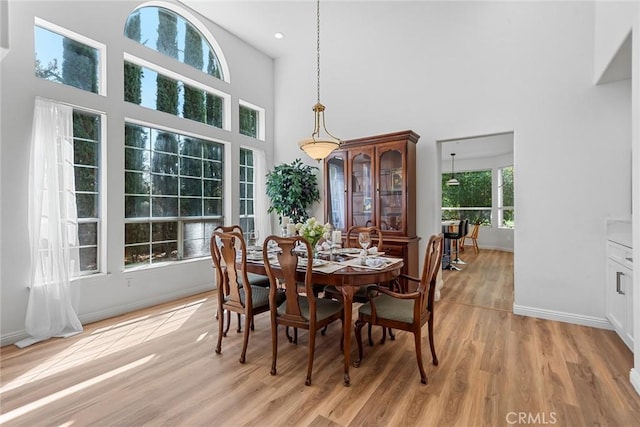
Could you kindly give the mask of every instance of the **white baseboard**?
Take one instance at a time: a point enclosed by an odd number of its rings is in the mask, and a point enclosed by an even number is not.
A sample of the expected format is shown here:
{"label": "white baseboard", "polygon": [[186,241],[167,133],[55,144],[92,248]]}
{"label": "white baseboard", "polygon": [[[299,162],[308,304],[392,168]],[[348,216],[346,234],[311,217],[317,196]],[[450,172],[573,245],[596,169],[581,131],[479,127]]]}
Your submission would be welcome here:
{"label": "white baseboard", "polygon": [[563,322],[603,329],[614,330],[613,326],[608,319],[590,316],[586,316],[577,314],[523,306],[513,304],[513,313],[519,315]]}
{"label": "white baseboard", "polygon": [[[173,292],[153,296],[142,300],[138,300],[133,303],[125,304],[99,311],[85,314],[79,316],[80,321],[84,325],[149,307],[205,292],[214,290],[215,286],[211,282],[201,285]],[[13,332],[0,336],[0,346],[10,345],[29,337],[25,330]]]}
{"label": "white baseboard", "polygon": [[640,373],[634,368],[633,367],[630,371],[630,381],[634,388],[636,392],[640,395]]}

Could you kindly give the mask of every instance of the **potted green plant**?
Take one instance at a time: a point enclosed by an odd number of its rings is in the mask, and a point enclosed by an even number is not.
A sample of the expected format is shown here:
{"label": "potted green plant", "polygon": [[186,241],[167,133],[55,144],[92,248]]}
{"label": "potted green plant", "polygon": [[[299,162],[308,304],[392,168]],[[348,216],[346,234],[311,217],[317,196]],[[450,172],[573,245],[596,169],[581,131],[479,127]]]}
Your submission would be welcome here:
{"label": "potted green plant", "polygon": [[309,216],[308,209],[314,202],[318,202],[320,198],[317,179],[315,172],[319,168],[302,163],[301,159],[297,159],[289,164],[282,164],[275,166],[273,170],[266,175],[266,191],[271,203],[267,213],[275,212],[280,216],[288,216],[293,224],[304,221]]}

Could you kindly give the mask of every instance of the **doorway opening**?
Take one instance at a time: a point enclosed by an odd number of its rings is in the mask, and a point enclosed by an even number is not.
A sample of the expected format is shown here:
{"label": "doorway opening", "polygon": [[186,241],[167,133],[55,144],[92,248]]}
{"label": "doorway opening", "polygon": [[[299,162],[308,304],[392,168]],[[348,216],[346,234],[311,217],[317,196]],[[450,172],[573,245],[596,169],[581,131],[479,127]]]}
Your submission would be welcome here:
{"label": "doorway opening", "polygon": [[[459,245],[455,258],[462,263],[456,263],[457,269],[443,271],[444,288],[441,293],[443,299],[482,307],[513,311],[513,260],[515,255],[514,230],[517,226],[514,185],[514,131],[454,138],[437,141],[437,153],[439,161],[440,180],[436,190],[439,213],[444,225],[449,221],[468,220],[470,234],[478,223],[477,240],[464,239],[464,246]],[[478,246],[478,253],[473,246],[475,242]]]}

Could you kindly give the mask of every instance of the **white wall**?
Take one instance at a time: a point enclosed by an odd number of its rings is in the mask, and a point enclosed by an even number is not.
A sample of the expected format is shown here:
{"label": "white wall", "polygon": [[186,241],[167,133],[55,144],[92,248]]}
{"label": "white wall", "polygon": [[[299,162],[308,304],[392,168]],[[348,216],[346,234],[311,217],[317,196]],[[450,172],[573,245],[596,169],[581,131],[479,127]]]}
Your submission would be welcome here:
{"label": "white wall", "polygon": [[[628,215],[632,204],[629,196],[630,82],[594,86],[594,4],[578,2],[348,2],[328,2],[323,4],[322,75],[322,101],[327,107],[327,124],[332,133],[345,139],[411,128],[422,136],[418,143],[418,183],[421,196],[418,201],[418,234],[424,239],[439,230],[439,207],[434,196],[440,177],[436,149],[436,140],[513,131],[517,221],[515,233],[515,310],[520,312],[607,327],[603,306],[605,217]],[[311,46],[307,55],[276,61],[276,161],[289,161],[301,155],[293,145],[312,128],[311,107],[315,99],[314,51]],[[357,22],[342,21],[348,10],[360,16]]]}
{"label": "white wall", "polygon": [[[123,272],[124,240],[124,164],[123,125],[125,117],[136,117],[184,127],[183,121],[160,112],[148,110],[123,102],[123,47],[142,49],[123,36],[124,24],[129,13],[142,1],[112,1],[70,2],[48,1],[38,2],[10,1],[10,51],[2,61],[1,80],[1,160],[2,228],[1,251],[1,331],[2,345],[24,338],[24,322],[28,297],[29,259],[27,216],[29,151],[34,99],[37,95],[97,110],[107,115],[105,148],[103,164],[107,171],[103,187],[108,214],[104,219],[106,228],[106,265],[103,274],[75,281],[72,288],[80,297],[79,316],[84,323],[213,288],[213,272],[210,260],[185,261],[166,266]],[[227,143],[228,162],[226,172],[231,192],[226,204],[231,217],[226,223],[236,222],[239,210],[237,191],[238,173],[239,146],[266,148],[268,163],[273,159],[273,61],[269,58],[215,25],[204,21],[222,48],[230,68],[231,84],[219,82],[219,89],[232,94],[232,131],[225,131],[194,122],[186,130]],[[38,79],[34,75],[34,15],[107,45],[107,98]],[[266,142],[260,142],[238,134],[238,97],[268,110]],[[160,65],[169,66],[170,58],[159,58]]]}
{"label": "white wall", "polygon": [[612,61],[623,42],[628,35],[632,27],[638,11],[638,3],[633,1],[626,2],[595,2],[595,9],[596,12],[594,50],[594,81],[600,80],[606,72],[608,67],[612,65]]}

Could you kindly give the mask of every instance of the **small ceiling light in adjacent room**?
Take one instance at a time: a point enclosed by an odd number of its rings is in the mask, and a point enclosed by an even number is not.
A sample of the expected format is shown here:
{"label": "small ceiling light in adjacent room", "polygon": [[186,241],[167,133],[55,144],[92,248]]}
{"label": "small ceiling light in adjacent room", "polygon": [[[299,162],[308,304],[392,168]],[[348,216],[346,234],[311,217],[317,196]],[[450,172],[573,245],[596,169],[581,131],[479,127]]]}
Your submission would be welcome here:
{"label": "small ceiling light in adjacent room", "polygon": [[[299,147],[304,151],[312,158],[319,161],[325,158],[332,152],[341,146],[342,141],[334,136],[326,129],[324,112],[326,107],[320,101],[320,1],[317,1],[317,102],[313,108],[315,120],[314,129],[310,137],[304,139],[298,142]],[[324,131],[324,135],[321,135],[321,131]]]}
{"label": "small ceiling light in adjacent room", "polygon": [[451,153],[452,164],[451,165],[451,177],[446,183],[447,186],[456,186],[460,185],[459,181],[455,178],[454,169],[454,163],[455,153]]}
{"label": "small ceiling light in adjacent room", "polygon": [[274,34],[274,38],[279,39],[283,39],[285,37],[283,33],[279,32],[277,32]]}

